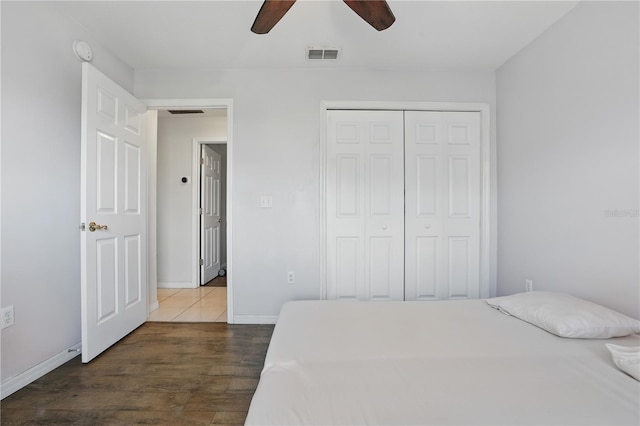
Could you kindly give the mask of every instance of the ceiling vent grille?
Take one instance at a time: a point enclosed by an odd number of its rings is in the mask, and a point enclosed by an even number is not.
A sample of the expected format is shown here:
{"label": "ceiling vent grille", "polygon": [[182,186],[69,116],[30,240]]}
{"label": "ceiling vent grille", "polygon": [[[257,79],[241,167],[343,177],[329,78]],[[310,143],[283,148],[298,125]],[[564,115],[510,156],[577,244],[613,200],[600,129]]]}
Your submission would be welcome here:
{"label": "ceiling vent grille", "polygon": [[339,57],[340,49],[334,48],[307,48],[307,60],[323,60],[336,61]]}
{"label": "ceiling vent grille", "polygon": [[190,110],[184,109],[186,110],[168,110],[169,113],[178,115],[191,114],[202,114],[205,112],[202,110]]}

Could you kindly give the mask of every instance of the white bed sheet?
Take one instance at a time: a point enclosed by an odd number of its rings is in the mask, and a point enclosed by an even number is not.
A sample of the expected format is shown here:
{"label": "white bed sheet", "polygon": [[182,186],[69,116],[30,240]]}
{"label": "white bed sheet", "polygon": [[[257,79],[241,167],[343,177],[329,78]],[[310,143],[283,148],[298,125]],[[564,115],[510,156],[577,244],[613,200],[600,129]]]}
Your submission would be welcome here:
{"label": "white bed sheet", "polygon": [[272,338],[259,384],[251,404],[246,425],[321,424],[481,424],[590,425],[640,424],[640,383],[615,368],[604,342],[628,346],[640,346],[640,336],[601,340],[564,339],[492,309],[481,300],[434,302],[340,302],[318,301],[289,302],[283,307]]}

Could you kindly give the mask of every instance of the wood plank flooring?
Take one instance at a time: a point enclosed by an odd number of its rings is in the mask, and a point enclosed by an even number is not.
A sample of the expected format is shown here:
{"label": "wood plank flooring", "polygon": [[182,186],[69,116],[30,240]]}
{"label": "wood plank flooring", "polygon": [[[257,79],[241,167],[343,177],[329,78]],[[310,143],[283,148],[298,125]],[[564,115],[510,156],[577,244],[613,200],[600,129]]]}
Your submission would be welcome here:
{"label": "wood plank flooring", "polygon": [[0,421],[2,425],[118,425],[144,424],[167,425],[202,425],[243,424],[253,395],[255,391],[273,329],[273,325],[230,325],[222,323],[155,323],[147,322],[86,366],[77,357],[0,402]]}

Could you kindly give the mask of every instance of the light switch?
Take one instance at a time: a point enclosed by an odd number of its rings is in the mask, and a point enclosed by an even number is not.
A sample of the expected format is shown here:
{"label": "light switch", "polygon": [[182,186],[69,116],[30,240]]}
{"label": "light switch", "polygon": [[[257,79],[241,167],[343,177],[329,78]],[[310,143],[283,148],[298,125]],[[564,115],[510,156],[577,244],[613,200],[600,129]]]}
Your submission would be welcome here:
{"label": "light switch", "polygon": [[273,201],[272,200],[272,196],[268,195],[262,195],[260,199],[260,207],[263,208],[272,208]]}

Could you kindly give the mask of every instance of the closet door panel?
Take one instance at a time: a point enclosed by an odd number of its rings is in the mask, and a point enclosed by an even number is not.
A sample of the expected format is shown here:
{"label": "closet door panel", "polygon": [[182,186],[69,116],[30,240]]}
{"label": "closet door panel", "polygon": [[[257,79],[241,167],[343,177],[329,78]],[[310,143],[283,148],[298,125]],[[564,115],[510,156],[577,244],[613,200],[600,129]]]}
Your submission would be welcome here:
{"label": "closet door panel", "polygon": [[338,237],[335,242],[335,257],[334,262],[336,266],[335,270],[336,274],[336,288],[337,298],[354,299],[358,299],[358,285],[362,280],[362,275],[359,271],[362,263],[361,259],[363,254],[361,250],[362,242],[356,237]]}
{"label": "closet door panel", "polygon": [[373,237],[369,239],[369,259],[368,263],[369,267],[369,289],[368,300],[389,300],[393,298],[392,292],[392,288],[394,284],[392,275],[393,261],[393,255],[392,251],[393,245],[393,239],[390,237]]}
{"label": "closet door panel", "polygon": [[406,207],[405,230],[405,300],[429,300],[455,298],[473,298],[479,295],[479,272],[480,179],[480,113],[407,111],[405,117],[405,199]]}
{"label": "closet door panel", "polygon": [[337,205],[335,213],[337,217],[345,218],[350,217],[358,217],[360,213],[359,210],[361,195],[359,192],[360,188],[359,186],[360,160],[358,156],[354,155],[338,155],[336,158],[336,182],[335,192]]}
{"label": "closet door panel", "polygon": [[469,237],[450,237],[448,243],[448,292],[447,296],[450,298],[469,298],[470,294],[471,275],[472,274],[470,258],[471,254],[471,242]]}
{"label": "closet door panel", "polygon": [[446,298],[457,299],[478,298],[480,293],[480,238],[481,182],[480,114],[476,112],[445,112],[443,116],[443,137],[446,142],[446,148],[448,159],[449,190],[447,195],[449,212],[443,223],[448,241],[448,276],[446,292]]}
{"label": "closet door panel", "polygon": [[327,299],[388,300],[402,300],[404,296],[403,283],[404,268],[403,249],[404,230],[403,179],[403,112],[375,111],[336,111],[327,112],[327,163],[326,167],[327,245]]}
{"label": "closet door panel", "polygon": [[393,203],[392,194],[394,182],[392,178],[393,176],[393,158],[389,155],[372,155],[369,159],[369,169],[370,173],[369,178],[369,205],[370,209],[369,214],[370,217],[381,216],[389,216],[393,210]]}
{"label": "closet door panel", "polygon": [[442,298],[440,282],[446,278],[446,265],[440,253],[442,249],[442,220],[444,196],[443,185],[447,183],[446,169],[443,165],[443,131],[442,114],[438,112],[424,113],[406,111],[405,116],[405,203],[406,207],[405,228],[405,300],[434,300]]}
{"label": "closet door panel", "polygon": [[438,297],[437,289],[439,271],[438,264],[438,244],[439,242],[437,237],[424,236],[420,236],[415,239],[416,246],[415,249],[415,259],[410,262],[415,268],[415,295],[414,300],[432,300]]}
{"label": "closet door panel", "polygon": [[449,184],[448,192],[449,204],[449,218],[468,218],[471,216],[470,207],[470,194],[471,190],[470,167],[470,160],[468,156],[450,156],[448,165],[449,177],[448,176]]}
{"label": "closet door panel", "polygon": [[415,160],[416,165],[415,172],[416,170],[415,182],[416,198],[415,203],[416,209],[415,213],[417,217],[427,217],[435,215],[438,207],[438,182],[437,175],[438,171],[437,164],[437,156],[430,156],[416,155]]}

